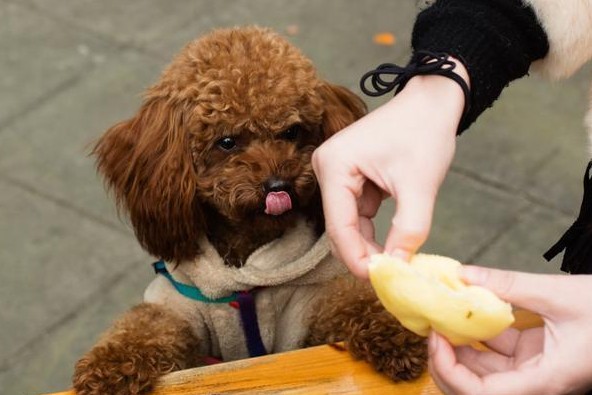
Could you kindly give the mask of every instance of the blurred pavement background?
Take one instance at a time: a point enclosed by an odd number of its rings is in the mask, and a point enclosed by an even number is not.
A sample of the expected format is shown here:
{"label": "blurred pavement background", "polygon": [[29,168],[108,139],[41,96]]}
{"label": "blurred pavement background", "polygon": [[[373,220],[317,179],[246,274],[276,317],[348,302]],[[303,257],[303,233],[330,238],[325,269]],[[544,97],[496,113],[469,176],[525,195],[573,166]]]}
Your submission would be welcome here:
{"label": "blurred pavement background", "polygon": [[[139,104],[142,90],[157,78],[161,69],[186,42],[215,27],[252,24],[272,27],[283,33],[313,59],[323,77],[358,92],[359,76],[384,61],[405,62],[410,52],[409,39],[416,9],[414,0],[297,0],[125,0],[0,0],[0,303],[0,394],[31,394],[68,388],[73,365],[117,315],[142,299],[143,289],[153,276],[150,264],[153,260],[140,250],[128,225],[118,218],[88,155],[89,146],[108,126],[132,115]],[[540,256],[572,222],[580,204],[582,175],[587,159],[588,146],[583,125],[590,68],[567,81],[549,84],[535,76],[516,82],[503,94],[503,99],[458,141],[457,155],[438,202],[433,230],[424,251],[453,256],[465,262],[537,272],[556,272],[560,262],[545,263]],[[393,211],[393,203],[386,203],[376,223],[382,238]],[[397,39],[394,45],[376,45],[372,36],[382,32],[392,33]],[[388,99],[365,99],[372,109]]]}

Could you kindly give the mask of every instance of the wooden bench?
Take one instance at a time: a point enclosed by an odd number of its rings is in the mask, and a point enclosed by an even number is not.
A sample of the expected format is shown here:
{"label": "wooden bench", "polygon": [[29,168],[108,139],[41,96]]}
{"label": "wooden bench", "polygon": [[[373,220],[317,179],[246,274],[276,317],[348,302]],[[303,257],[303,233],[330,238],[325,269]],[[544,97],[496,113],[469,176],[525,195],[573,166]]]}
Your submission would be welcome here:
{"label": "wooden bench", "polygon": [[[198,368],[172,373],[164,377],[157,386],[154,395],[175,395],[222,394],[227,393],[240,394],[376,394],[395,393],[399,395],[421,395],[441,394],[427,373],[413,382],[394,383],[384,376],[375,372],[371,366],[364,362],[353,359],[340,345],[325,345],[301,350]],[[525,329],[543,325],[541,318],[527,311],[517,311],[515,328]],[[75,395],[73,390],[49,395]]]}

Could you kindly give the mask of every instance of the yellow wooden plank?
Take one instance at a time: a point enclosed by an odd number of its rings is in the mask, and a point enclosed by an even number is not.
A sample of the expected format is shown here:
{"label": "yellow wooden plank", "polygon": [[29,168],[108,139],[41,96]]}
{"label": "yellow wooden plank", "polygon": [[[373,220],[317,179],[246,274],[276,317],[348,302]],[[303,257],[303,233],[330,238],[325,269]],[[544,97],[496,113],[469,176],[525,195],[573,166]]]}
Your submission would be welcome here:
{"label": "yellow wooden plank", "polygon": [[[375,372],[371,366],[362,361],[355,360],[339,345],[327,345],[284,353],[175,372],[162,378],[154,391],[154,395],[193,395],[217,393],[248,394],[345,394],[349,393],[364,394],[374,394],[395,393],[399,395],[430,395],[441,394],[427,373],[415,381],[394,383],[384,376]],[[516,322],[513,326],[519,329],[525,329],[540,326],[544,323],[539,316],[523,310],[515,312]],[[74,392],[62,392],[51,395],[74,395]]]}
{"label": "yellow wooden plank", "polygon": [[393,383],[390,379],[375,372],[371,366],[364,362],[354,360],[349,353],[339,346],[320,346],[317,347],[280,354],[183,371],[171,374],[162,380],[154,395],[208,394],[215,393],[250,394],[340,394],[349,393],[382,394],[395,391],[399,394],[440,394],[427,375],[422,376],[419,380],[412,382]]}
{"label": "yellow wooden plank", "polygon": [[543,319],[537,314],[531,312],[527,310],[518,310],[514,311],[515,323],[511,326],[521,330],[538,327],[543,327],[544,323]]}

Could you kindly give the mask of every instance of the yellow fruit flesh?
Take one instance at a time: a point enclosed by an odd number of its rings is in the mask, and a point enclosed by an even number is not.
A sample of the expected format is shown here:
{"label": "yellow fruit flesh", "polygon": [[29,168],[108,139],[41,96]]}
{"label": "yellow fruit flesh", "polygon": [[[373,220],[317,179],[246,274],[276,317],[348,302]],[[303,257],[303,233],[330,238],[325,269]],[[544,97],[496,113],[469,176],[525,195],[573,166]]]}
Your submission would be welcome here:
{"label": "yellow fruit flesh", "polygon": [[427,336],[432,329],[446,337],[453,345],[463,345],[478,341],[487,340],[496,336],[513,323],[514,319],[511,305],[502,301],[490,291],[484,288],[465,284],[457,274],[461,264],[453,259],[436,255],[418,254],[408,263],[402,260],[385,255],[373,255],[369,268],[371,282],[380,300],[387,310],[397,318],[404,327],[421,336]]}

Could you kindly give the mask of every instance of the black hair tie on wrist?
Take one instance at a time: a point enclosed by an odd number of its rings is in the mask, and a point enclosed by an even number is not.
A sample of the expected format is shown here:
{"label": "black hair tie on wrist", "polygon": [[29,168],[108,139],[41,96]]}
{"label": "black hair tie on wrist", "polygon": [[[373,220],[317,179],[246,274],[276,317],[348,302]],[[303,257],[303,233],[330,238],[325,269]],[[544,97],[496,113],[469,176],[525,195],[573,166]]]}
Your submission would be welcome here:
{"label": "black hair tie on wrist", "polygon": [[[392,91],[396,88],[395,95],[402,90],[412,77],[419,75],[440,75],[451,79],[458,83],[462,90],[465,98],[463,113],[463,117],[469,112],[470,106],[470,90],[465,80],[453,71],[456,65],[453,61],[449,60],[449,55],[445,53],[435,53],[428,51],[416,51],[407,66],[403,67],[390,63],[382,64],[375,69],[370,71],[363,75],[360,81],[360,88],[362,92],[369,96],[375,97],[383,95]],[[383,78],[383,75],[394,76],[394,79],[388,81]],[[366,84],[369,78],[373,90],[367,88]]]}

